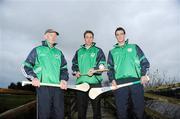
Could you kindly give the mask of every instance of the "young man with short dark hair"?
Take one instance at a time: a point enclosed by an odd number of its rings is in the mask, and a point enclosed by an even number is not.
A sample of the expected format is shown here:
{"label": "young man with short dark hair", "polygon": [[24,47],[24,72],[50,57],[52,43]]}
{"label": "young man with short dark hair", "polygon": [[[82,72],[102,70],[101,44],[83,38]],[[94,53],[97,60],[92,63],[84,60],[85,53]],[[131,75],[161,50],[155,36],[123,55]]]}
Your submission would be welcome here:
{"label": "young man with short dark hair", "polygon": [[[105,56],[102,50],[103,49],[98,48],[93,41],[94,39],[94,34],[93,32],[88,30],[84,32],[84,36],[85,44],[80,47],[76,52],[74,58],[73,56],[72,65],[72,69],[75,74],[76,78],[77,76],[76,83],[76,84],[87,83],[91,86],[89,87],[100,87],[101,85],[102,77],[100,72],[96,73],[93,73],[93,70],[98,69],[99,69],[99,66],[105,65]],[[78,119],[86,119],[86,114],[88,106],[88,102],[89,98],[88,96],[88,92],[85,92],[77,91],[77,101],[78,115]],[[100,97],[95,98],[94,100],[90,99],[92,105],[93,113],[93,119],[101,119],[101,112],[100,101]],[[84,74],[89,74],[87,75],[82,75]]]}
{"label": "young man with short dark hair", "polygon": [[128,117],[127,109],[128,107],[128,99],[130,98],[132,101],[133,105],[132,109],[135,114],[134,116],[138,119],[143,119],[144,115],[144,93],[143,84],[146,84],[148,80],[147,79],[146,75],[149,67],[150,67],[149,63],[143,52],[138,45],[134,44],[129,44],[127,40],[125,42],[125,36],[126,32],[125,32],[124,28],[120,27],[115,30],[115,35],[118,43],[114,45],[113,49],[109,51],[108,60],[108,68],[109,70],[108,75],[109,79],[112,84],[115,88],[118,84],[122,84],[136,81],[141,80],[141,84],[138,84],[126,87],[121,88],[114,90],[115,99],[117,110],[117,114],[119,119],[127,119]]}

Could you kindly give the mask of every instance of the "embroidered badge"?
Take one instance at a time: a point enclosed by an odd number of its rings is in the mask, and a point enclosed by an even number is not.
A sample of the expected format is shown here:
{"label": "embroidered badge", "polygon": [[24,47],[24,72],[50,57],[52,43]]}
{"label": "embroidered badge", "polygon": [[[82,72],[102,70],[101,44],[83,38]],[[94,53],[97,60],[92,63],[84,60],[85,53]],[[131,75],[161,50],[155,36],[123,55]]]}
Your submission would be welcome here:
{"label": "embroidered badge", "polygon": [[60,59],[60,56],[57,54],[53,55],[56,57],[54,58]]}
{"label": "embroidered badge", "polygon": [[128,52],[132,52],[132,48],[128,48],[127,50]]}
{"label": "embroidered badge", "polygon": [[95,53],[91,53],[91,57],[94,57],[95,55]]}

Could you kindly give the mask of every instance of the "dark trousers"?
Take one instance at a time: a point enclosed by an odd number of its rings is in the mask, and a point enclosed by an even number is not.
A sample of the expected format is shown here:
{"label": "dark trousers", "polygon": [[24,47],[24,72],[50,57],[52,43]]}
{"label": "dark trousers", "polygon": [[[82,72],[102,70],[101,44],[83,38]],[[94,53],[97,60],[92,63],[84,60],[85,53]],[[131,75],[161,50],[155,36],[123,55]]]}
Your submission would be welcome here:
{"label": "dark trousers", "polygon": [[127,110],[129,105],[129,101],[130,99],[132,103],[132,107],[130,107],[133,112],[134,116],[132,116],[136,119],[143,119],[144,117],[144,92],[143,85],[139,84],[135,84],[137,85],[134,85],[127,87],[120,88],[114,91],[116,107],[117,109],[117,113],[118,119],[128,119],[128,112]]}
{"label": "dark trousers", "polygon": [[49,87],[42,86],[36,89],[37,93],[37,119],[63,119],[64,117],[64,95],[63,90],[59,89],[61,88]]}
{"label": "dark trousers", "polygon": [[[99,95],[96,99],[93,100],[89,98],[88,93],[88,92],[77,91],[77,103],[78,115],[78,119],[86,119],[86,115],[88,106],[88,101],[90,100],[92,105],[93,113],[93,119],[101,119],[101,106],[100,99]],[[91,85],[91,89],[92,87],[96,87],[97,86]]]}

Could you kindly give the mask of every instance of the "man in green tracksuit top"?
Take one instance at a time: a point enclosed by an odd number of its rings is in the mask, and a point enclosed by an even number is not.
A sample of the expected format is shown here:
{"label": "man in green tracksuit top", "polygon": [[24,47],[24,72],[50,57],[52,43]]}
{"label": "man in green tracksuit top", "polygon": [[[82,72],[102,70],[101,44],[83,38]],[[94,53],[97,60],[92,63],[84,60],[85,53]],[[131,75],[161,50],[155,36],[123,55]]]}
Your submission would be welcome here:
{"label": "man in green tracksuit top", "polygon": [[[63,89],[67,89],[67,80],[69,79],[68,74],[67,67],[67,63],[63,54],[59,49],[55,48],[57,36],[60,34],[52,29],[47,29],[44,35],[44,36],[46,40],[42,41],[42,45],[39,46],[34,48],[30,53],[24,63],[23,62],[22,70],[27,79],[31,80],[32,81],[32,85],[36,87],[37,97],[37,118],[40,119],[51,119],[49,118],[58,119],[63,119],[64,117],[64,96],[62,88]],[[61,88],[55,87],[40,86],[40,82],[44,83],[55,84],[59,84]]]}
{"label": "man in green tracksuit top", "polygon": [[[93,32],[88,30],[87,32],[86,30],[84,34],[85,44],[80,47],[76,52],[74,57],[72,61],[72,69],[75,74],[76,78],[77,76],[76,83],[76,84],[80,84],[85,82],[91,85],[89,86],[91,87],[97,87],[101,86],[102,76],[101,77],[101,72],[93,73],[91,72],[95,69],[99,69],[99,66],[105,65],[105,56],[101,48],[96,47],[94,41],[93,43],[94,38],[94,34]],[[85,92],[77,91],[77,99],[78,115],[78,119],[86,119],[86,115],[88,104],[88,92]],[[100,99],[98,96],[96,99],[92,100],[90,100],[92,104],[93,112],[93,119],[101,119],[100,100]],[[88,74],[88,77],[87,75],[85,76],[82,74]]]}
{"label": "man in green tracksuit top", "polygon": [[127,111],[128,105],[128,100],[131,99],[133,105],[132,109],[134,113],[134,117],[138,119],[143,119],[144,117],[144,97],[143,86],[142,84],[146,84],[147,83],[147,79],[146,74],[149,67],[149,63],[144,54],[142,50],[135,44],[128,44],[128,43],[127,39],[125,42],[125,30],[121,27],[120,27],[116,29],[115,34],[116,38],[118,42],[114,47],[109,53],[108,58],[108,70],[109,68],[108,76],[111,83],[112,81],[112,86],[117,86],[117,84],[121,84],[136,81],[141,80],[141,84],[139,84],[134,85],[127,87],[120,88],[114,91],[115,98],[117,110],[117,114],[119,119],[127,119],[128,117]]}

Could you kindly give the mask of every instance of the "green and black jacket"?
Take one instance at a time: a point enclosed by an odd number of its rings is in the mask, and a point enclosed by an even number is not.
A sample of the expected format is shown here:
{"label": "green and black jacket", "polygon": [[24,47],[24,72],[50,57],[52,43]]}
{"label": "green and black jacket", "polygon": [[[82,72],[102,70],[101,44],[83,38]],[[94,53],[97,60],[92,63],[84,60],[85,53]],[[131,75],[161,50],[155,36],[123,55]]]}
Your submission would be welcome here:
{"label": "green and black jacket", "polygon": [[[105,65],[106,61],[105,60],[105,56],[102,50],[102,49],[99,48],[95,46],[95,43],[93,43],[91,47],[88,49],[85,48],[85,45],[82,45],[81,48],[79,48],[76,52],[75,56],[73,57],[72,64],[72,68],[73,72],[78,72],[78,71],[82,74],[87,74],[88,72],[91,68],[98,69],[99,69],[99,65],[101,64]],[[94,75],[90,77],[91,76],[81,76],[76,80],[76,84],[84,83],[85,82],[91,84],[100,84],[102,80],[102,76],[101,73],[95,73]]]}
{"label": "green and black jacket", "polygon": [[37,78],[41,81],[40,82],[46,83],[59,84],[61,80],[65,80],[67,81],[69,79],[67,67],[67,63],[63,54],[59,49],[55,48],[56,43],[55,45],[54,43],[54,47],[50,47],[49,43],[46,39],[45,41],[42,41],[42,45],[34,48],[30,53],[27,58],[23,64],[22,69],[23,73],[27,79],[32,80],[33,78]]}
{"label": "green and black jacket", "polygon": [[121,46],[117,45],[119,44],[114,45],[114,47],[113,49],[109,51],[108,58],[108,70],[109,68],[108,76],[111,83],[113,79],[121,83],[131,82],[132,81],[139,80],[141,76],[147,75],[146,74],[150,65],[148,61],[143,52],[138,45],[134,44],[128,44],[128,40],[127,42],[126,40],[125,45]]}

